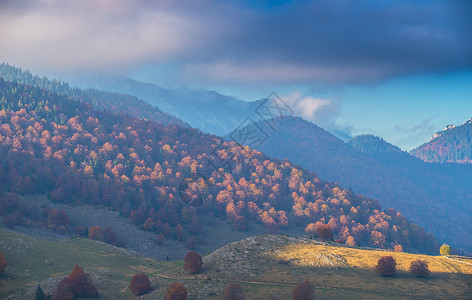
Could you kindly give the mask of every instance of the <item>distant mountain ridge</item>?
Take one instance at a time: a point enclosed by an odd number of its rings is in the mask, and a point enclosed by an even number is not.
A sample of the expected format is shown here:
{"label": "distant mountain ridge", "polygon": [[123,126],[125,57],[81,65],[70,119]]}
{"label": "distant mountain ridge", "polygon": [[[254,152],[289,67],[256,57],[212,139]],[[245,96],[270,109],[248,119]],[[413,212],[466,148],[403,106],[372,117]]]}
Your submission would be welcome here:
{"label": "distant mountain ridge", "polygon": [[436,133],[431,137],[430,141],[412,150],[410,153],[415,156],[426,162],[435,162],[442,163],[446,162],[467,163],[472,163],[472,119],[471,119],[458,126],[452,125],[446,126],[444,130]]}
{"label": "distant mountain ridge", "polygon": [[400,148],[391,144],[380,138],[373,135],[367,134],[363,134],[365,135],[360,135],[355,137],[347,142],[353,147],[361,152],[366,153],[392,152],[401,152]]}
{"label": "distant mountain ridge", "polygon": [[91,81],[78,81],[77,84],[88,87],[122,93],[130,94],[144,100],[160,109],[178,117],[192,126],[205,132],[222,136],[228,133],[248,117],[256,117],[255,109],[259,105],[260,100],[248,102],[232,97],[226,96],[213,91],[201,90],[195,90],[182,88],[174,89],[165,89],[157,85],[150,83],[144,83],[125,77],[119,77],[117,78],[101,78]]}
{"label": "distant mountain ridge", "polygon": [[[111,78],[102,77],[95,80],[77,81],[76,84],[85,88],[92,88],[130,94],[146,101],[162,110],[178,117],[192,126],[205,132],[220,136],[224,136],[228,134],[242,123],[248,118],[257,121],[261,119],[256,110],[266,98],[247,101],[224,95],[214,91],[189,89],[188,88],[166,89],[152,83],[148,83],[140,82],[130,78],[125,77]],[[331,133],[345,142],[353,137],[340,130],[332,128]]]}

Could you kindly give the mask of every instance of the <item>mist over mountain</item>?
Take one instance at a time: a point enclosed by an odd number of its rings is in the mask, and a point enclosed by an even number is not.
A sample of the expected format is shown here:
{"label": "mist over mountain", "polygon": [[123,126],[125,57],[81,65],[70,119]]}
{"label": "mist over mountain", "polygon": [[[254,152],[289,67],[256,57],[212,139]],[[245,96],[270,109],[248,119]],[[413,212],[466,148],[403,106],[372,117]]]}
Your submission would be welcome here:
{"label": "mist over mountain", "polygon": [[188,88],[166,89],[151,83],[145,83],[124,77],[115,78],[101,77],[92,81],[84,80],[77,81],[77,85],[84,88],[93,88],[127,94],[133,95],[148,102],[162,110],[183,120],[192,126],[208,133],[212,133],[221,136],[226,134],[236,127],[247,117],[256,117],[255,110],[260,101],[247,102],[236,98],[223,95],[213,91],[186,89]]}
{"label": "mist over mountain", "polygon": [[[199,129],[205,132],[223,136],[229,134],[232,130],[240,125],[248,118],[256,121],[261,120],[261,116],[257,113],[258,109],[267,98],[247,101],[224,95],[214,91],[182,88],[167,89],[152,83],[146,83],[125,77],[107,77],[101,76],[91,80],[87,78],[73,81],[74,84],[83,88],[91,88],[133,95],[186,122],[191,126]],[[334,135],[346,142],[353,137],[341,129],[334,128],[327,129]],[[302,105],[297,113],[302,114],[304,113]],[[297,106],[296,102],[287,104]],[[297,101],[295,98],[290,101]],[[311,101],[316,101],[316,99],[311,99]],[[266,96],[270,97],[274,94]]]}

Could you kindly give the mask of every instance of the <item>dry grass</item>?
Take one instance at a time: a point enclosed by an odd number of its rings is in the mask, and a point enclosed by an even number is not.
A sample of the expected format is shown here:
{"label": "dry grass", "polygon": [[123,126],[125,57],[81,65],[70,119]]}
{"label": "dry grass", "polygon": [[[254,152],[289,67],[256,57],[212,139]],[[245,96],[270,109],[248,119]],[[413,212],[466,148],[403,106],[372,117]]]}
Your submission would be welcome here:
{"label": "dry grass", "polygon": [[[410,264],[413,260],[419,259],[427,261],[430,271],[436,273],[455,273],[472,274],[472,265],[463,264],[451,261],[446,258],[439,256],[434,256],[414,254],[383,251],[375,251],[352,248],[344,247],[337,247],[314,244],[293,244],[282,247],[274,254],[277,258],[287,260],[292,260],[305,263],[300,265],[310,265],[309,256],[313,257],[319,254],[326,256],[330,256],[334,255],[342,257],[346,262],[347,266],[368,270],[372,270],[380,257],[387,255],[393,256],[397,263],[397,270],[408,272]],[[453,257],[453,259],[472,262],[471,259],[464,258],[460,259]]]}
{"label": "dry grass", "polygon": [[[314,287],[317,299],[472,299],[472,264],[472,259],[454,256],[451,260],[445,257],[368,250],[344,247],[331,246],[309,240],[279,235],[266,235],[249,238],[227,245],[205,257],[202,273],[189,275],[183,271],[182,261],[166,262],[145,258],[130,251],[91,241],[79,239],[68,239],[52,242],[24,236],[10,231],[0,229],[0,251],[4,252],[11,263],[7,272],[0,277],[0,298],[20,289],[30,286],[34,289],[37,282],[51,277],[60,278],[70,272],[74,264],[78,263],[95,275],[97,286],[103,298],[128,299],[130,295],[126,287],[133,273],[144,272],[149,276],[154,290],[141,299],[161,299],[168,284],[172,282],[181,282],[188,288],[190,299],[219,299],[226,285],[231,282],[238,281],[242,284],[248,299],[267,299],[271,294],[281,299],[290,299],[292,290],[297,282],[308,279]],[[392,255],[397,261],[398,271],[394,277],[381,277],[374,272],[373,268],[379,258],[385,255]],[[432,273],[429,278],[417,278],[408,271],[410,262],[417,259],[427,260]],[[2,285],[2,279],[9,285]]]}
{"label": "dry grass", "polygon": [[[228,280],[237,280],[246,285],[247,292],[253,299],[266,299],[269,294],[274,293],[282,299],[290,298],[291,291],[296,283],[303,280],[309,280],[313,285],[319,298],[326,299],[399,299],[472,299],[472,266],[459,262],[452,261],[444,257],[368,250],[328,245],[303,239],[290,238],[283,236],[258,236],[225,246],[205,258],[206,268],[203,273],[199,275]],[[392,255],[397,261],[397,274],[393,277],[382,277],[376,274],[373,269],[378,259],[385,255]],[[417,259],[426,260],[432,273],[429,278],[418,278],[409,272],[410,263]],[[469,260],[463,257],[464,262]]]}
{"label": "dry grass", "polygon": [[[291,278],[299,280],[305,278],[317,285],[322,286],[327,284],[331,287],[341,288],[353,291],[364,291],[368,293],[380,293],[380,295],[396,295],[400,297],[425,298],[461,298],[472,299],[472,265],[449,260],[445,257],[381,251],[374,251],[343,247],[336,247],[323,245],[300,243],[286,245],[274,252],[265,254],[280,260],[289,262],[288,266],[299,268],[300,275],[293,271]],[[397,261],[397,273],[395,277],[389,278],[378,276],[373,270],[379,258],[386,255],[391,255]],[[426,261],[432,274],[429,278],[418,278],[409,272],[410,263],[418,258]],[[319,262],[318,257],[338,257],[346,263],[333,266],[330,262],[324,264]],[[281,267],[279,272],[275,271],[265,275],[265,280],[276,281],[281,279]],[[462,261],[471,261],[464,257]]]}

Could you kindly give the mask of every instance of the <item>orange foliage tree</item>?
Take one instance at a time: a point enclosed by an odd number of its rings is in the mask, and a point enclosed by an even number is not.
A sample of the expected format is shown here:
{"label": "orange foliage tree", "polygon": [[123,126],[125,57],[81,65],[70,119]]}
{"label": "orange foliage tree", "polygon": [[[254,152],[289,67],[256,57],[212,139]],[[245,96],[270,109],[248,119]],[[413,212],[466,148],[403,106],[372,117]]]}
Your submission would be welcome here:
{"label": "orange foliage tree", "polygon": [[135,274],[132,278],[130,282],[129,287],[130,291],[135,295],[142,295],[150,291],[151,289],[151,283],[149,279],[144,273],[139,273],[141,274]]}
{"label": "orange foliage tree", "polygon": [[92,284],[89,277],[89,274],[85,273],[83,269],[79,265],[75,265],[72,271],[68,277],[64,277],[59,283],[57,289],[55,293],[55,298],[60,299],[74,299],[74,297],[79,297],[98,298],[98,292],[96,288]]}
{"label": "orange foliage tree", "polygon": [[400,244],[396,244],[394,247],[394,252],[403,252],[403,248]]}
{"label": "orange foliage tree", "polygon": [[184,270],[190,273],[196,273],[200,271],[201,271],[202,266],[203,262],[202,261],[202,257],[197,253],[193,251],[189,251],[186,255],[184,261],[184,267],[183,265]]}
{"label": "orange foliage tree", "polygon": [[171,283],[168,287],[167,292],[166,290],[165,300],[186,300],[188,296],[187,288],[183,285],[179,283]]}
{"label": "orange foliage tree", "polygon": [[88,235],[89,239],[101,241],[105,240],[104,239],[104,235],[100,226],[96,225],[89,229],[89,231]]}

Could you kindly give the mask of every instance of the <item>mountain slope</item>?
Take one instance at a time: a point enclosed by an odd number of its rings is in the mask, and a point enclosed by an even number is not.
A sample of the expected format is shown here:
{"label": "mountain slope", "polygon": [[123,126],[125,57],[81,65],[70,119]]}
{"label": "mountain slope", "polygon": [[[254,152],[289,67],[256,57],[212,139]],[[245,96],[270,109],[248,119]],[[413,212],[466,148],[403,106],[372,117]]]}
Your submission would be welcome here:
{"label": "mountain slope", "polygon": [[175,124],[186,128],[187,124],[173,116],[163,112],[155,107],[147,103],[142,100],[130,95],[102,91],[95,89],[88,89],[84,90],[76,88],[70,87],[68,83],[51,80],[45,77],[40,77],[32,74],[28,71],[2,63],[0,66],[0,77],[2,77],[7,81],[12,81],[24,84],[35,86],[46,90],[55,93],[66,95],[80,101],[84,101],[93,105],[95,109],[108,111],[128,115],[132,117],[148,120],[166,125],[170,125]]}
{"label": "mountain slope", "polygon": [[[388,143],[377,137],[369,136],[359,136],[348,142],[353,146],[367,155],[386,166],[394,172],[395,176],[405,178],[413,183],[419,190],[423,190],[428,196],[426,208],[436,211],[436,217],[433,221],[444,227],[450,229],[440,230],[443,232],[433,231],[436,235],[445,238],[449,235],[458,245],[465,246],[470,250],[471,231],[467,228],[472,228],[472,208],[469,201],[472,197],[472,166],[468,164],[440,163],[427,163],[403,151],[383,151],[386,149],[395,149],[395,146]],[[375,151],[364,151],[368,148],[377,150]],[[447,224],[442,222],[447,219]]]}
{"label": "mountain slope", "polygon": [[[433,237],[395,211],[382,212],[377,202],[343,189],[337,184],[322,181],[313,173],[295,166],[290,162],[273,160],[256,150],[238,146],[235,142],[222,143],[222,139],[202,133],[195,129],[161,125],[150,122],[93,110],[89,105],[33,87],[0,80],[0,103],[7,108],[0,111],[0,163],[1,189],[12,194],[47,193],[53,201],[68,204],[84,203],[108,207],[118,211],[132,222],[167,239],[174,238],[188,243],[203,242],[201,221],[209,223],[217,216],[229,222],[238,230],[245,230],[243,221],[252,220],[262,225],[272,232],[284,227],[299,232],[324,224],[331,226],[336,238],[343,242],[352,237],[359,244],[388,248],[400,243],[406,251],[437,252],[438,244]],[[1,213],[21,221],[33,217],[22,214],[12,196],[0,198],[5,209]],[[195,207],[189,199],[202,204]],[[229,164],[234,166],[230,169],[222,169]],[[196,178],[198,186],[192,183]]]}
{"label": "mountain slope", "polygon": [[[4,274],[0,274],[0,281],[8,281],[8,284],[0,284],[0,298],[4,299],[8,296],[15,293],[18,297],[12,299],[33,299],[37,284],[40,283],[46,294],[52,293],[59,280],[70,273],[75,264],[82,266],[86,272],[91,272],[94,285],[98,288],[100,299],[128,299],[132,296],[126,288],[131,278],[135,273],[144,272],[148,275],[162,272],[173,267],[172,263],[150,259],[132,251],[98,242],[79,238],[71,239],[49,240],[27,236],[0,227],[0,251],[7,257],[8,266]],[[32,287],[29,295],[25,295],[28,287]]]}
{"label": "mountain slope", "polygon": [[[471,169],[457,169],[457,166],[429,166],[394,146],[370,136],[354,139],[351,143],[366,153],[357,150],[315,125],[299,118],[284,118],[277,120],[275,130],[270,129],[263,123],[258,123],[259,127],[269,134],[269,138],[257,148],[272,157],[283,159],[287,158],[305,168],[316,171],[319,176],[339,183],[343,186],[350,187],[356,192],[378,199],[382,206],[393,207],[403,212],[410,218],[433,233],[442,240],[461,248],[472,249],[472,233],[469,229],[472,224],[469,201],[472,192],[466,180],[472,176]],[[457,176],[463,173],[468,174],[461,178]]]}
{"label": "mountain slope", "polygon": [[[253,237],[229,244],[203,257],[203,270],[199,273],[190,275],[182,270],[182,261],[168,262],[149,259],[132,252],[97,242],[80,239],[68,239],[52,241],[29,237],[1,229],[0,252],[4,253],[10,265],[0,279],[8,280],[9,285],[0,285],[0,297],[4,298],[14,292],[16,296],[7,299],[33,299],[37,283],[41,284],[46,293],[52,292],[61,277],[67,275],[76,263],[84,267],[85,271],[90,272],[93,284],[97,287],[101,299],[131,299],[127,286],[132,274],[143,272],[150,277],[152,290],[149,294],[143,295],[139,299],[163,299],[166,288],[172,282],[180,282],[187,287],[190,299],[221,299],[225,287],[232,282],[240,282],[248,299],[265,299],[271,294],[283,299],[289,299],[296,284],[303,280],[309,280],[314,287],[316,297],[322,299],[437,299],[469,299],[472,292],[472,260],[462,257],[429,256],[340,246],[315,240],[278,235],[266,235]],[[397,260],[397,274],[393,277],[387,278],[376,275],[373,268],[378,259],[385,255],[391,255]],[[409,272],[409,264],[416,259],[426,260],[432,273],[429,278],[417,278]],[[18,254],[15,245],[24,245]]]}
{"label": "mountain slope", "polygon": [[437,133],[432,137],[430,141],[412,150],[411,154],[427,162],[440,162],[438,163],[447,162],[472,163],[472,119],[459,126],[449,125],[444,130]]}

